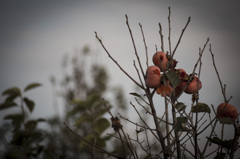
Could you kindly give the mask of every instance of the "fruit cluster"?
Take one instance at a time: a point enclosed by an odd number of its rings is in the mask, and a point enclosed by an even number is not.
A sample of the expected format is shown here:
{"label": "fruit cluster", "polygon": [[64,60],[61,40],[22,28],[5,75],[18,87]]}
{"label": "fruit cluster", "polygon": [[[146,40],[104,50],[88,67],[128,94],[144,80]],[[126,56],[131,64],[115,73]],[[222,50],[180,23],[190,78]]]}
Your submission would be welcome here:
{"label": "fruit cluster", "polygon": [[[157,52],[153,55],[152,60],[154,64],[154,65],[148,67],[146,71],[146,85],[147,87],[156,89],[156,93],[161,95],[162,97],[174,95],[173,94],[174,91],[175,97],[179,96],[181,92],[183,92],[187,94],[193,94],[195,93],[202,88],[202,84],[200,80],[199,80],[197,76],[192,76],[192,74],[187,74],[185,70],[183,69],[175,69],[177,62],[177,61],[170,56],[166,54],[163,52]],[[237,109],[232,105],[225,103],[221,103],[217,108],[217,117],[218,119],[223,118],[229,118],[234,122],[236,121],[238,114]],[[175,87],[173,87],[171,83],[168,78],[167,79],[165,73],[166,73],[169,71],[175,72],[180,80],[179,84]]]}
{"label": "fruit cluster", "polygon": [[[201,81],[195,75],[189,80],[190,77],[191,77],[191,73],[189,76],[184,69],[175,69],[177,62],[177,61],[170,56],[168,55],[163,52],[157,52],[153,55],[152,60],[154,64],[154,65],[148,67],[146,73],[146,84],[149,88],[153,88],[157,89],[157,93],[164,97],[165,95],[169,96],[174,92],[175,92],[175,96],[178,96],[183,90],[184,88],[184,92],[188,94],[193,94],[197,92],[197,91],[201,89],[202,85]],[[178,76],[181,81],[176,88],[173,87],[167,78],[166,77],[165,79],[165,74],[168,70],[175,72]],[[159,72],[163,72],[162,74]],[[188,80],[190,81],[189,82],[188,84]],[[164,77],[164,78],[160,78],[163,77]]]}

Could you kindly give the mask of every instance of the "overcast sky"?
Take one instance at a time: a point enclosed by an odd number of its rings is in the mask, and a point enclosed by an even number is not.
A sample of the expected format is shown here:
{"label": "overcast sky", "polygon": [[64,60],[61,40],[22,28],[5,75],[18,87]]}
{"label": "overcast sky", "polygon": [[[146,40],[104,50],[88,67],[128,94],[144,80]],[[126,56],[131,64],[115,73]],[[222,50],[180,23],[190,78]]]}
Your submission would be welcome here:
{"label": "overcast sky", "polygon": [[[110,85],[122,85],[127,94],[134,89],[132,83],[107,56],[95,37],[94,32],[96,30],[111,54],[127,71],[135,77],[137,77],[133,66],[134,52],[130,37],[125,22],[125,14],[128,15],[130,24],[135,38],[137,48],[142,61],[145,63],[145,52],[138,23],[142,23],[150,57],[155,51],[155,44],[160,48],[159,28],[158,23],[162,24],[165,43],[165,50],[168,50],[167,40],[168,30],[167,15],[168,17],[168,7],[171,6],[171,13],[172,45],[175,46],[182,29],[185,25],[189,16],[191,16],[191,21],[185,33],[175,56],[179,62],[178,68],[183,68],[190,73],[198,57],[198,51],[204,44],[209,36],[216,62],[222,80],[227,86],[227,97],[234,96],[230,103],[234,105],[239,109],[240,89],[239,82],[240,72],[239,70],[240,66],[239,62],[240,56],[239,50],[240,44],[240,1],[236,1],[232,0],[227,2],[222,0],[216,1],[163,1],[155,0],[141,1],[137,0],[125,1],[102,0],[90,1],[51,1],[47,0],[35,1],[0,1],[0,90],[1,92],[10,87],[17,86],[23,89],[28,83],[35,82],[43,83],[43,87],[33,90],[30,95],[36,103],[36,116],[45,117],[51,116],[53,112],[52,101],[51,86],[49,80],[50,75],[54,75],[59,79],[61,76],[60,63],[65,52],[74,52],[75,49],[80,49],[87,44],[94,50],[99,51],[98,61],[106,66],[111,77]],[[202,60],[203,64],[201,76],[203,87],[200,93],[200,97],[201,101],[216,106],[223,101],[218,80],[213,68],[210,54],[207,47]],[[180,99],[189,102],[191,97],[186,95]]]}

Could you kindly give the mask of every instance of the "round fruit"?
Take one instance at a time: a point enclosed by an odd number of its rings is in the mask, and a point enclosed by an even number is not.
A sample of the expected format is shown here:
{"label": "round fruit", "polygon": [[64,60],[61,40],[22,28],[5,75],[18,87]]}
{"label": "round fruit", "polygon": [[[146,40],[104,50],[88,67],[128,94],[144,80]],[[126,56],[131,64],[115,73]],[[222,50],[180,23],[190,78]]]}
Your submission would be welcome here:
{"label": "round fruit", "polygon": [[230,118],[234,121],[233,122],[236,120],[238,113],[236,107],[233,106],[233,105],[225,103],[221,103],[217,108],[217,116],[218,120],[220,118]]}
{"label": "round fruit", "polygon": [[[202,84],[200,80],[199,81],[198,77],[194,76],[192,80],[187,87],[184,92],[188,94],[192,94],[195,93],[202,88]],[[188,83],[185,81],[181,83],[182,87],[181,85],[182,88],[186,86],[185,85]]]}
{"label": "round fruit", "polygon": [[146,85],[151,88],[157,88],[160,84],[161,77],[160,70],[157,66],[150,66],[147,68],[146,75]]}
{"label": "round fruit", "polygon": [[152,60],[154,64],[154,65],[158,66],[161,70],[162,71],[166,71],[167,67],[168,60],[166,54],[163,52],[156,52],[153,56]]}

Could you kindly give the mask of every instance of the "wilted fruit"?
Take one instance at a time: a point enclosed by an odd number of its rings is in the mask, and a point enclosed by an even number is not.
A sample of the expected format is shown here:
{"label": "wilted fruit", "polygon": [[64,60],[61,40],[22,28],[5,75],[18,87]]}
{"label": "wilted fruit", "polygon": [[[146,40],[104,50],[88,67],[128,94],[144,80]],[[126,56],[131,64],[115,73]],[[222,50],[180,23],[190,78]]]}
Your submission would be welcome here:
{"label": "wilted fruit", "polygon": [[160,84],[161,77],[160,70],[157,66],[150,66],[147,68],[146,75],[146,85],[151,88],[157,88]]}
{"label": "wilted fruit", "polygon": [[158,66],[161,70],[162,71],[166,71],[168,60],[166,54],[163,52],[158,52],[154,54],[152,58],[153,64],[154,62],[154,65]]}
{"label": "wilted fruit", "polygon": [[218,120],[220,118],[230,118],[234,121],[233,122],[236,120],[238,113],[236,107],[233,106],[233,105],[225,103],[221,103],[217,108],[217,116]]}
{"label": "wilted fruit", "polygon": [[163,84],[162,82],[157,89],[156,93],[157,91],[157,94],[159,94],[163,97],[167,96],[165,95],[170,96],[170,94],[171,94],[173,90],[169,83],[169,81],[167,81],[165,86],[164,82]]}

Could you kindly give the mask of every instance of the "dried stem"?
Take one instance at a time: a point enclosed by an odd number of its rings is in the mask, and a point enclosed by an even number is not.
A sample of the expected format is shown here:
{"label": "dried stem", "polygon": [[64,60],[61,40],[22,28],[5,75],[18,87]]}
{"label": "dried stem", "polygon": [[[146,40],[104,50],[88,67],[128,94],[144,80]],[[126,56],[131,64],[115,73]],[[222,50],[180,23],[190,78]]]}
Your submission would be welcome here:
{"label": "dried stem", "polygon": [[145,48],[146,54],[146,62],[147,68],[149,66],[148,61],[148,51],[147,50],[148,48],[146,44],[145,38],[142,26],[139,22],[139,27],[140,25],[142,35]]}
{"label": "dried stem", "polygon": [[142,118],[140,114],[136,108],[135,105],[133,105],[130,101],[130,103],[133,107],[137,113],[141,121],[144,123],[148,130],[152,131],[151,132],[156,138],[156,139],[160,141],[160,140],[157,136],[152,130],[153,129],[150,129],[150,128],[143,118]]}
{"label": "dried stem", "polygon": [[[209,141],[208,139],[201,154],[201,158],[203,158],[206,151],[207,147],[209,143]],[[216,119],[211,132],[209,138],[211,138],[214,132],[217,122],[217,121]],[[213,121],[215,119],[211,120]],[[212,123],[212,122],[211,122],[211,123]]]}
{"label": "dried stem", "polygon": [[119,68],[122,72],[126,75],[138,86],[143,89],[144,89],[141,84],[140,84],[135,80],[134,79],[134,78],[129,75],[118,63],[111,55],[108,51],[103,44],[101,39],[98,37],[97,32],[95,32],[96,37],[97,39],[100,43],[105,51],[109,57]]}
{"label": "dried stem", "polygon": [[191,17],[189,17],[187,22],[184,28],[183,30],[182,28],[182,31],[176,46],[175,47],[174,52],[173,50],[172,57],[173,57],[178,47],[178,45],[179,45],[183,35],[191,19]]}
{"label": "dried stem", "polygon": [[[159,23],[159,31],[161,42],[161,49],[163,53],[164,51],[164,42],[163,38],[162,29],[161,23]],[[156,50],[156,52],[157,52],[157,51]]]}
{"label": "dried stem", "polygon": [[187,87],[189,84],[195,73],[196,67],[197,69],[198,64],[200,61],[202,57],[202,56],[207,44],[208,44],[209,40],[209,38],[207,38],[207,40],[204,46],[199,55],[199,57],[195,65],[191,75],[188,80],[187,84],[185,86],[182,90],[180,94],[179,92],[179,95],[176,97],[175,98],[176,101],[181,95]]}
{"label": "dried stem", "polygon": [[224,97],[224,101],[227,102],[226,94],[225,90],[225,86],[224,88],[219,74],[216,66],[214,58],[214,54],[212,53],[211,44],[209,44],[209,50],[212,56],[213,65],[218,78],[221,88],[223,97]]}
{"label": "dried stem", "polygon": [[144,87],[144,85],[140,76],[139,71],[135,63],[135,60],[133,60],[133,64],[137,72],[139,79],[141,83],[142,87]]}
{"label": "dried stem", "polygon": [[169,26],[169,34],[168,38],[169,44],[169,50],[170,56],[172,56],[171,45],[171,20],[170,22],[171,11],[170,7],[168,8],[169,10],[168,22]]}
{"label": "dried stem", "polygon": [[138,55],[136,47],[132,33],[128,20],[128,16],[126,15],[125,14],[126,18],[126,23],[129,30],[129,31],[132,41],[135,53],[135,55],[136,57],[141,70],[143,77],[145,76],[145,73],[144,73],[140,59]]}

